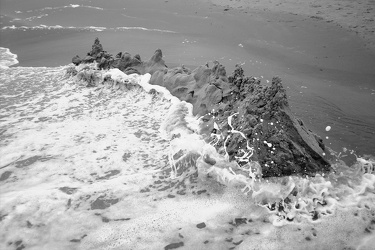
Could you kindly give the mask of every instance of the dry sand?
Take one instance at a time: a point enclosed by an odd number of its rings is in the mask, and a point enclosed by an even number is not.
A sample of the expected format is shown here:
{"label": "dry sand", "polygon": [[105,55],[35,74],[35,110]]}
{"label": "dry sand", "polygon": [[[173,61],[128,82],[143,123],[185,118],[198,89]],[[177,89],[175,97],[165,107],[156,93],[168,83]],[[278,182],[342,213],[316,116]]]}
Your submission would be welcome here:
{"label": "dry sand", "polygon": [[312,19],[315,19],[331,23],[331,22],[343,28],[354,32],[365,41],[367,47],[374,51],[375,51],[375,0],[210,0],[213,4],[222,6],[225,8],[236,8],[245,10],[250,9],[278,12],[283,12],[287,13],[307,16]]}

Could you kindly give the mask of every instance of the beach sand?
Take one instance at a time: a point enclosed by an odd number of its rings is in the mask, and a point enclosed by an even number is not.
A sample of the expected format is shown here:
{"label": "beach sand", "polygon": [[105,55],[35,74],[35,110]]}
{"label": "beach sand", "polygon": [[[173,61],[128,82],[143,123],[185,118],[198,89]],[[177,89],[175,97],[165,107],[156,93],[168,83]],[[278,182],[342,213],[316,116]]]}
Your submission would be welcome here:
{"label": "beach sand", "polygon": [[342,0],[338,1],[316,0],[269,0],[265,1],[259,0],[211,0],[212,3],[226,7],[235,8],[245,11],[248,9],[253,9],[276,12],[280,12],[306,16],[312,19],[322,20],[328,23],[333,23],[343,28],[351,31],[355,33],[366,42],[366,46],[372,50],[375,50],[375,20],[374,16],[375,10],[375,1],[371,0]]}

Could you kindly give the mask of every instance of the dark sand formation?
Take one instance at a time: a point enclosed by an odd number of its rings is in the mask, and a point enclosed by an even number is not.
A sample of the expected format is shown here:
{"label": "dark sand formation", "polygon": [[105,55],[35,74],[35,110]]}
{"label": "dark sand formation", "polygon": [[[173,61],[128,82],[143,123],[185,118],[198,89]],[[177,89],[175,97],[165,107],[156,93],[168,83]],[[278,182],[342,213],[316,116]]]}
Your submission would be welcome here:
{"label": "dark sand formation", "polygon": [[193,114],[203,117],[202,133],[209,139],[213,136],[217,138],[216,144],[217,150],[224,149],[230,160],[236,160],[240,165],[249,162],[250,157],[262,164],[262,177],[282,176],[296,174],[310,175],[319,172],[326,172],[330,170],[330,165],[324,157],[325,147],[321,138],[305,127],[302,121],[294,116],[289,107],[286,92],[281,83],[281,78],[274,77],[271,86],[262,85],[259,79],[245,76],[242,68],[237,65],[233,74],[227,77],[224,66],[217,62],[211,67],[207,64],[191,70],[183,66],[169,69],[162,58],[162,51],[158,48],[150,60],[143,62],[138,54],[133,57],[128,53],[119,53],[114,57],[104,50],[98,39],[96,39],[91,50],[83,60],[77,55],[71,60],[75,64],[97,62],[100,69],[118,68],[125,73],[151,74],[150,84],[159,85],[166,88],[176,97],[193,105]]}

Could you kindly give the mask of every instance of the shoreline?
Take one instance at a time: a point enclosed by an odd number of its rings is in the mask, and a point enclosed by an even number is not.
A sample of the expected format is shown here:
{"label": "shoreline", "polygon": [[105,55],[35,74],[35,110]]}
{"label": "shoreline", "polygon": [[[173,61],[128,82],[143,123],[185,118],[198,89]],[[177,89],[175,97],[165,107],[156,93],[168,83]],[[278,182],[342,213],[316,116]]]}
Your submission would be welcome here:
{"label": "shoreline", "polygon": [[[143,1],[129,1],[126,10],[121,10],[120,5],[103,5],[93,0],[91,5],[105,8],[100,11],[84,8],[62,8],[63,15],[72,15],[77,12],[83,15],[75,20],[55,20],[51,10],[44,10],[40,13],[52,15],[36,20],[29,24],[38,27],[42,24],[49,26],[59,25],[63,27],[92,25],[106,27],[104,31],[89,30],[59,29],[54,30],[42,29],[25,31],[8,29],[0,31],[3,36],[0,45],[9,48],[11,52],[18,55],[19,66],[60,66],[71,62],[71,57],[86,51],[88,41],[93,41],[95,37],[100,37],[108,52],[115,53],[121,51],[133,54],[139,53],[142,58],[153,53],[158,48],[165,52],[164,59],[168,67],[185,66],[192,68],[217,60],[231,73],[234,69],[236,64],[240,64],[247,74],[257,78],[268,84],[274,76],[280,77],[287,89],[293,112],[304,121],[307,126],[323,137],[327,144],[336,151],[340,151],[343,147],[352,148],[360,154],[368,153],[373,154],[375,146],[372,142],[375,134],[374,127],[375,122],[372,107],[375,100],[375,75],[373,71],[375,63],[375,56],[356,35],[331,23],[283,12],[273,12],[261,10],[232,9],[226,10],[226,7],[215,6],[208,0],[198,0],[189,2],[156,0],[146,9],[142,8]],[[116,31],[112,28],[123,25],[156,29],[171,30],[178,33],[164,33],[141,30],[120,30]],[[90,18],[89,12],[103,16],[116,14],[113,19],[103,21]],[[324,130],[327,125],[334,126],[333,130],[329,133]],[[27,8],[13,7],[9,12],[18,10],[25,11]],[[233,1],[233,6],[244,1]],[[26,18],[17,13],[16,17]],[[114,14],[113,7],[119,9]]]}
{"label": "shoreline", "polygon": [[286,13],[296,15],[304,16],[308,18],[334,24],[340,28],[349,31],[361,39],[364,43],[366,48],[375,54],[375,19],[373,15],[375,8],[375,3],[369,0],[363,1],[352,1],[346,0],[338,2],[339,1],[311,0],[307,1],[289,0],[285,1],[277,0],[262,1],[256,0],[204,0],[216,6],[220,6],[224,7],[224,11],[230,11],[231,8],[246,12],[249,10],[255,10],[267,12]]}

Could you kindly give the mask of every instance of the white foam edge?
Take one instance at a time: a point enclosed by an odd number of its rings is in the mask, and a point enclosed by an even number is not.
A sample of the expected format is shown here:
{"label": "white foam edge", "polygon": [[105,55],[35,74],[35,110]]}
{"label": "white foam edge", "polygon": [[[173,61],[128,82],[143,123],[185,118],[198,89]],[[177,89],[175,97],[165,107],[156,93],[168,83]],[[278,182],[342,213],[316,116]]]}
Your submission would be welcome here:
{"label": "white foam edge", "polygon": [[135,30],[152,31],[168,33],[177,33],[177,32],[169,30],[155,29],[151,29],[143,27],[117,27],[114,29],[119,30]]}
{"label": "white foam edge", "polygon": [[41,24],[40,25],[34,26],[14,26],[16,25],[9,26],[5,26],[0,29],[5,30],[29,30],[46,29],[50,30],[57,29],[65,29],[86,30],[94,30],[99,32],[101,31],[108,30],[117,31],[136,30],[153,32],[170,33],[177,33],[177,32],[169,30],[155,29],[151,29],[143,27],[118,27],[110,28],[104,27],[88,26],[80,27],[68,26],[54,25],[50,26]]}
{"label": "white foam edge", "polygon": [[[118,81],[124,81],[128,80],[139,85],[147,92],[154,90],[161,94],[163,97],[172,103],[172,106],[169,111],[168,116],[169,116],[174,112],[179,109],[179,105],[185,105],[188,109],[188,113],[185,118],[186,122],[190,125],[189,127],[194,130],[198,132],[199,123],[199,119],[193,115],[193,105],[184,101],[179,100],[179,99],[171,94],[169,90],[164,87],[158,85],[154,85],[150,84],[151,75],[147,73],[143,75],[133,74],[128,75],[118,69],[111,69],[103,75],[103,77],[110,76],[113,80]],[[182,130],[176,131],[181,134],[181,139],[173,141],[173,146],[182,149],[199,152],[203,155],[206,151],[210,151],[211,155],[215,151],[215,158],[218,159],[219,158],[217,153],[211,145],[205,144],[199,137],[199,135],[193,136],[195,135],[188,134]],[[229,172],[225,174],[229,179],[233,180],[239,177]],[[163,138],[169,138],[170,136],[165,134],[168,132],[164,129],[162,127],[160,131]],[[197,142],[201,142],[194,147],[192,141]],[[192,143],[181,143],[182,141],[186,142],[186,139]],[[213,167],[212,169],[218,170],[221,168]],[[243,180],[239,181],[243,183]],[[220,173],[217,175],[221,175]]]}
{"label": "white foam edge", "polygon": [[118,81],[122,81],[129,80],[137,84],[143,88],[147,92],[154,90],[162,95],[163,98],[171,102],[172,106],[169,112],[173,112],[176,109],[178,105],[183,105],[187,107],[188,113],[185,119],[189,126],[189,128],[195,131],[198,131],[199,123],[198,119],[193,114],[193,105],[184,101],[182,101],[176,97],[171,94],[169,90],[162,86],[150,84],[151,74],[147,73],[143,75],[133,74],[128,75],[118,69],[111,69],[103,75],[103,77],[110,76],[113,80]]}
{"label": "white foam edge", "polygon": [[128,75],[116,68],[108,70],[104,75],[103,73],[103,78],[107,77],[105,76],[110,76],[113,80],[122,82],[123,81],[130,81],[137,84],[143,88],[146,92],[151,92],[149,91],[154,90],[161,94],[162,96],[173,104],[175,104],[181,102],[178,98],[174,96],[164,87],[157,85],[153,85],[149,83],[151,78],[151,74],[147,73],[143,75],[133,74]]}

